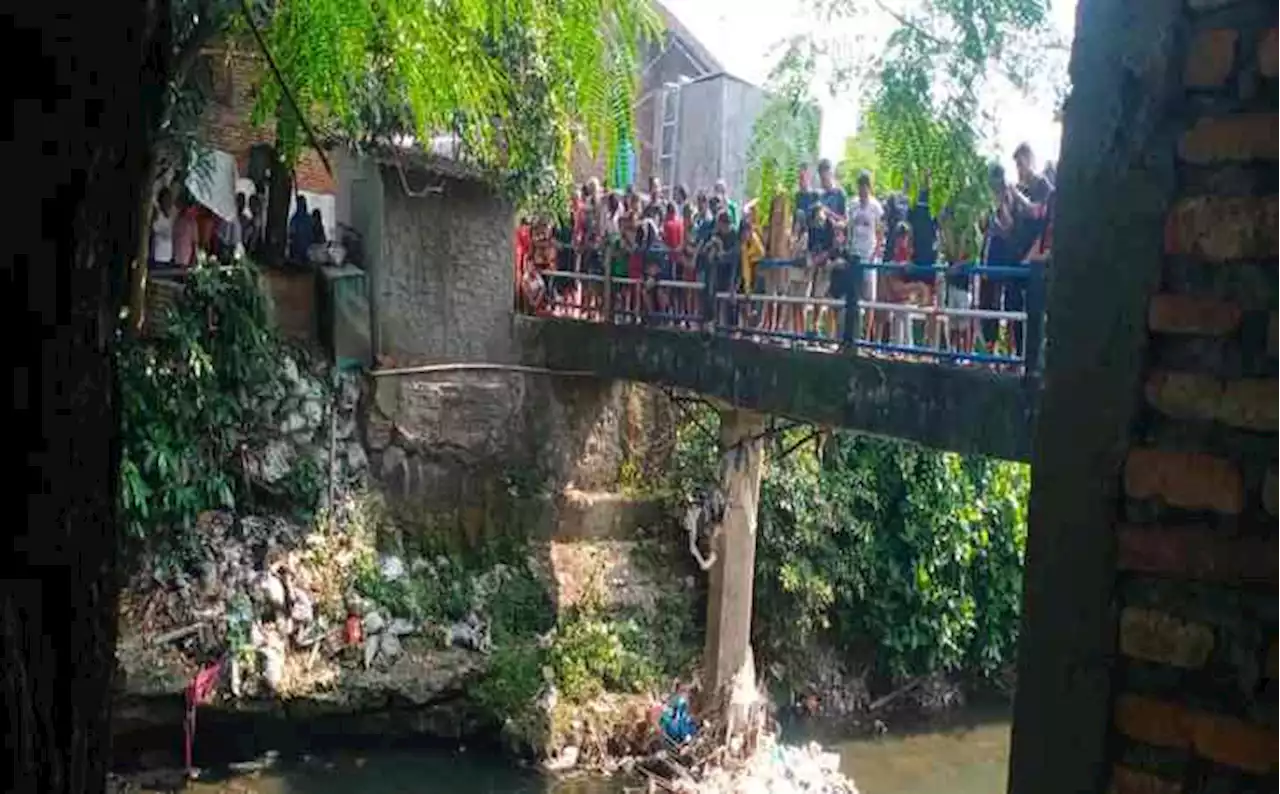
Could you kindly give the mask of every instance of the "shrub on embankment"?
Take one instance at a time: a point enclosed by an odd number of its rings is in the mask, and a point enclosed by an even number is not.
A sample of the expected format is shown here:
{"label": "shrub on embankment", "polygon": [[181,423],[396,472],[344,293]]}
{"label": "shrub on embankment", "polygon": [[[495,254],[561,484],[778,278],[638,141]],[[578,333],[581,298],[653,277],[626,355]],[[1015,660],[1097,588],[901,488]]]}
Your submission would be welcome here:
{"label": "shrub on embankment", "polygon": [[336,408],[339,414],[333,453],[340,481],[360,477],[366,464],[363,448],[354,439],[354,412],[360,386],[354,377],[343,376],[336,394],[325,364],[309,352],[285,342],[275,330],[257,270],[249,261],[226,267],[203,262],[188,272],[184,288],[171,305],[150,319],[146,336],[121,338],[117,355],[121,412],[120,508],[130,549],[175,570],[192,561],[199,545],[193,531],[198,515],[214,509],[286,511],[307,519],[319,504],[328,476],[330,450],[329,413]]}
{"label": "shrub on embankment", "polygon": [[[934,674],[995,679],[1013,662],[1019,620],[1030,474],[1027,465],[934,451],[909,443],[874,438],[841,431],[822,439],[809,427],[793,427],[773,436],[760,494],[753,635],[757,653],[782,684],[802,689],[812,684],[810,663],[817,647],[832,651],[842,664],[886,685]],[[680,491],[714,481],[717,459],[713,437],[717,417],[708,409],[680,429],[672,474]]]}

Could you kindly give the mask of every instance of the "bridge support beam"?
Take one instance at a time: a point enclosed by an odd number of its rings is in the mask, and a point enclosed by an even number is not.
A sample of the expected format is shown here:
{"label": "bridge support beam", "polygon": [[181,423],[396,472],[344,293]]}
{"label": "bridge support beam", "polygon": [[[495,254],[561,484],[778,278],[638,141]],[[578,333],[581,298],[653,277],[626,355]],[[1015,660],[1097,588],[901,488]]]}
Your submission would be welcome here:
{"label": "bridge support beam", "polygon": [[727,409],[721,412],[720,446],[721,450],[721,487],[726,500],[725,516],[713,547],[717,558],[710,569],[706,637],[703,666],[708,679],[704,682],[708,693],[720,693],[751,658],[750,635],[752,610],[757,511],[764,456],[765,415],[745,410]]}

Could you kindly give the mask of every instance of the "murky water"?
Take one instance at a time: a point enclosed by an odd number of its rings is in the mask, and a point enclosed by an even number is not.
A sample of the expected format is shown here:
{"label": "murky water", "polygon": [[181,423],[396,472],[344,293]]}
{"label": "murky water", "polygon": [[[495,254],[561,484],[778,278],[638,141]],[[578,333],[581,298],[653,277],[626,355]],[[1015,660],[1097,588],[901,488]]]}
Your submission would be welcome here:
{"label": "murky water", "polygon": [[[461,794],[620,794],[628,788],[624,781],[613,779],[553,779],[489,755],[435,750],[339,754],[323,759],[284,762],[265,770],[244,774],[223,774],[217,779],[202,780],[188,789],[196,794],[426,794],[430,792],[457,792]],[[947,724],[911,734],[826,742],[827,746],[841,754],[843,771],[855,780],[862,794],[1001,794],[1005,791],[1009,742],[1009,722],[1001,715],[960,715]]]}
{"label": "murky water", "polygon": [[840,753],[842,771],[856,782],[861,794],[1003,794],[1006,788],[1010,730],[1009,722],[988,722],[970,726],[958,726],[935,732],[922,733],[903,737],[889,735],[880,739],[852,741],[833,744],[832,748]]}

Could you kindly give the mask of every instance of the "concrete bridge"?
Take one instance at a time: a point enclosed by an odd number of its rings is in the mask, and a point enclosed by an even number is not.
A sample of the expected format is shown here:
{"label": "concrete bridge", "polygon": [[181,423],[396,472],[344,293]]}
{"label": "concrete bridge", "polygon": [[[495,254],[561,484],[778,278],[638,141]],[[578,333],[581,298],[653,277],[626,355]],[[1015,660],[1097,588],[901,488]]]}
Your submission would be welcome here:
{"label": "concrete bridge", "polygon": [[882,436],[904,439],[940,449],[1024,461],[1030,460],[1032,429],[1039,379],[985,368],[885,359],[866,355],[824,352],[781,347],[698,332],[557,318],[517,317],[516,322],[524,364],[685,389],[718,399],[736,408]]}

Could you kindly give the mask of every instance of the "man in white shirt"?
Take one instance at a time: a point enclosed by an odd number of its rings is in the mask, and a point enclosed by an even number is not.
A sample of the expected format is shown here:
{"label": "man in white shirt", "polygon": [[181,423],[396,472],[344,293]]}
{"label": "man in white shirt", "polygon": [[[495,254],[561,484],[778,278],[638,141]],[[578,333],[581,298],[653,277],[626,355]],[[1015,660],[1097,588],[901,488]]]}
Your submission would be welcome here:
{"label": "man in white shirt", "polygon": [[[883,238],[882,220],[884,212],[880,203],[871,193],[871,178],[869,172],[864,171],[859,174],[857,181],[857,197],[849,207],[848,226],[850,250],[860,263],[870,264],[878,262]],[[863,300],[874,302],[877,298],[878,271],[868,270],[864,273]],[[866,324],[867,330],[876,329],[875,311],[868,311]]]}
{"label": "man in white shirt", "polygon": [[884,213],[881,203],[870,193],[870,175],[864,171],[859,176],[857,182],[858,196],[850,209],[848,221],[851,251],[861,262],[868,263],[876,261],[883,236],[882,220]]}

